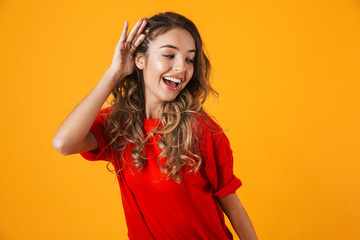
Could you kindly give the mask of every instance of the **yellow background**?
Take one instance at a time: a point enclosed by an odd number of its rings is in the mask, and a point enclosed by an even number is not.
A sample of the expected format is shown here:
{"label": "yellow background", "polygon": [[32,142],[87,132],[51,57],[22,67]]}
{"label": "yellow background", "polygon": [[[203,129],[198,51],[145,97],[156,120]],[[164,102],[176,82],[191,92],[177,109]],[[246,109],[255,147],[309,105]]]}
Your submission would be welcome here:
{"label": "yellow background", "polygon": [[[359,124],[360,2],[353,0],[258,1],[254,0],[222,1],[57,1],[17,1],[1,0],[0,5],[0,33],[1,125],[0,198],[0,239],[8,240],[17,239],[128,239],[118,183],[102,162],[88,162],[79,155],[63,156],[52,148],[52,139],[58,127],[70,111],[96,84],[109,66],[125,20],[133,26],[139,17],[149,17],[159,12],[170,10],[183,14],[194,21],[202,35],[214,68],[213,85],[220,94],[219,102],[207,103],[207,108],[227,131],[234,153],[234,172],[244,183],[237,192],[253,223],[260,239],[294,240],[301,239],[360,239],[359,177],[360,167],[359,140],[360,132]],[[228,220],[225,221],[237,239]]]}

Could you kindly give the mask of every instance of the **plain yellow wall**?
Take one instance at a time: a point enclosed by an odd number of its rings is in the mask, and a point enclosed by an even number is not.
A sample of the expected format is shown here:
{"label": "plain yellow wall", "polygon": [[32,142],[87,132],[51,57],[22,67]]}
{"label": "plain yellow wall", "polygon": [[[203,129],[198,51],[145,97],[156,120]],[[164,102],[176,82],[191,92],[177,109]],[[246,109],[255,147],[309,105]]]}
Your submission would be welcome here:
{"label": "plain yellow wall", "polygon": [[[52,139],[58,127],[70,111],[96,84],[109,66],[125,20],[129,21],[132,27],[139,17],[149,17],[156,13],[169,10],[183,14],[194,21],[202,35],[214,69],[213,85],[220,95],[219,101],[205,106],[227,131],[234,153],[234,172],[244,183],[237,193],[251,218],[260,239],[292,240],[305,239],[360,239],[358,227],[360,220],[359,196],[360,182],[359,126],[360,2],[353,0],[258,1],[254,0],[222,1],[76,1],[18,1],[2,0],[0,4],[0,96],[1,100],[0,223],[0,240],[23,239],[127,239],[127,230],[123,213],[119,187],[113,174],[107,171],[105,162],[88,162],[78,154],[65,157],[55,151],[52,145]],[[228,220],[226,221],[236,240],[235,234]]]}

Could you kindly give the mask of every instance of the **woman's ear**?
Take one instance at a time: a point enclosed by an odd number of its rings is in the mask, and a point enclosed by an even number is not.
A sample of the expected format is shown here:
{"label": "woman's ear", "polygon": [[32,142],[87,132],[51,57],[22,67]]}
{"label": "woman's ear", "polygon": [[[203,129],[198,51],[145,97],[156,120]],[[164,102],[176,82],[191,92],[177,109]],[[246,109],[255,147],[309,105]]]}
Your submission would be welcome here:
{"label": "woman's ear", "polygon": [[135,63],[138,69],[139,68],[141,70],[143,70],[144,67],[145,55],[144,53],[138,52],[135,57]]}

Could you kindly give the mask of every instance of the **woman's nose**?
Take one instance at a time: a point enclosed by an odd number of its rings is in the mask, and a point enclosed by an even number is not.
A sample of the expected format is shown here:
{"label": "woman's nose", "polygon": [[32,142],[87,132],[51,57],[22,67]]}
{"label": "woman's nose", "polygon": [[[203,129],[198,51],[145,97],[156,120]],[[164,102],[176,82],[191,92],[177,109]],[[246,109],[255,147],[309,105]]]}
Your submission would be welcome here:
{"label": "woman's nose", "polygon": [[174,64],[174,67],[173,67],[175,71],[180,72],[185,71],[185,61],[181,59],[177,59]]}

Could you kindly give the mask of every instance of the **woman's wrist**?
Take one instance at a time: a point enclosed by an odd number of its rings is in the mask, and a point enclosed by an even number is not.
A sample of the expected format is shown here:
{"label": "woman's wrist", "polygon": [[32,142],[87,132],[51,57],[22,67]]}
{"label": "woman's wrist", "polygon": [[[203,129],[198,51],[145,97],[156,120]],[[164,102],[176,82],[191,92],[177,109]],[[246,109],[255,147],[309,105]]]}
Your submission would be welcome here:
{"label": "woman's wrist", "polygon": [[121,70],[113,68],[114,67],[109,67],[107,70],[107,72],[111,75],[113,75],[114,79],[115,79],[119,82],[127,76],[124,76],[124,74]]}
{"label": "woman's wrist", "polygon": [[123,74],[120,72],[115,71],[114,69],[108,68],[101,79],[98,83],[98,85],[100,85],[102,89],[107,89],[111,92],[108,93],[110,94],[113,89],[113,87],[114,89],[123,78],[124,80]]}

